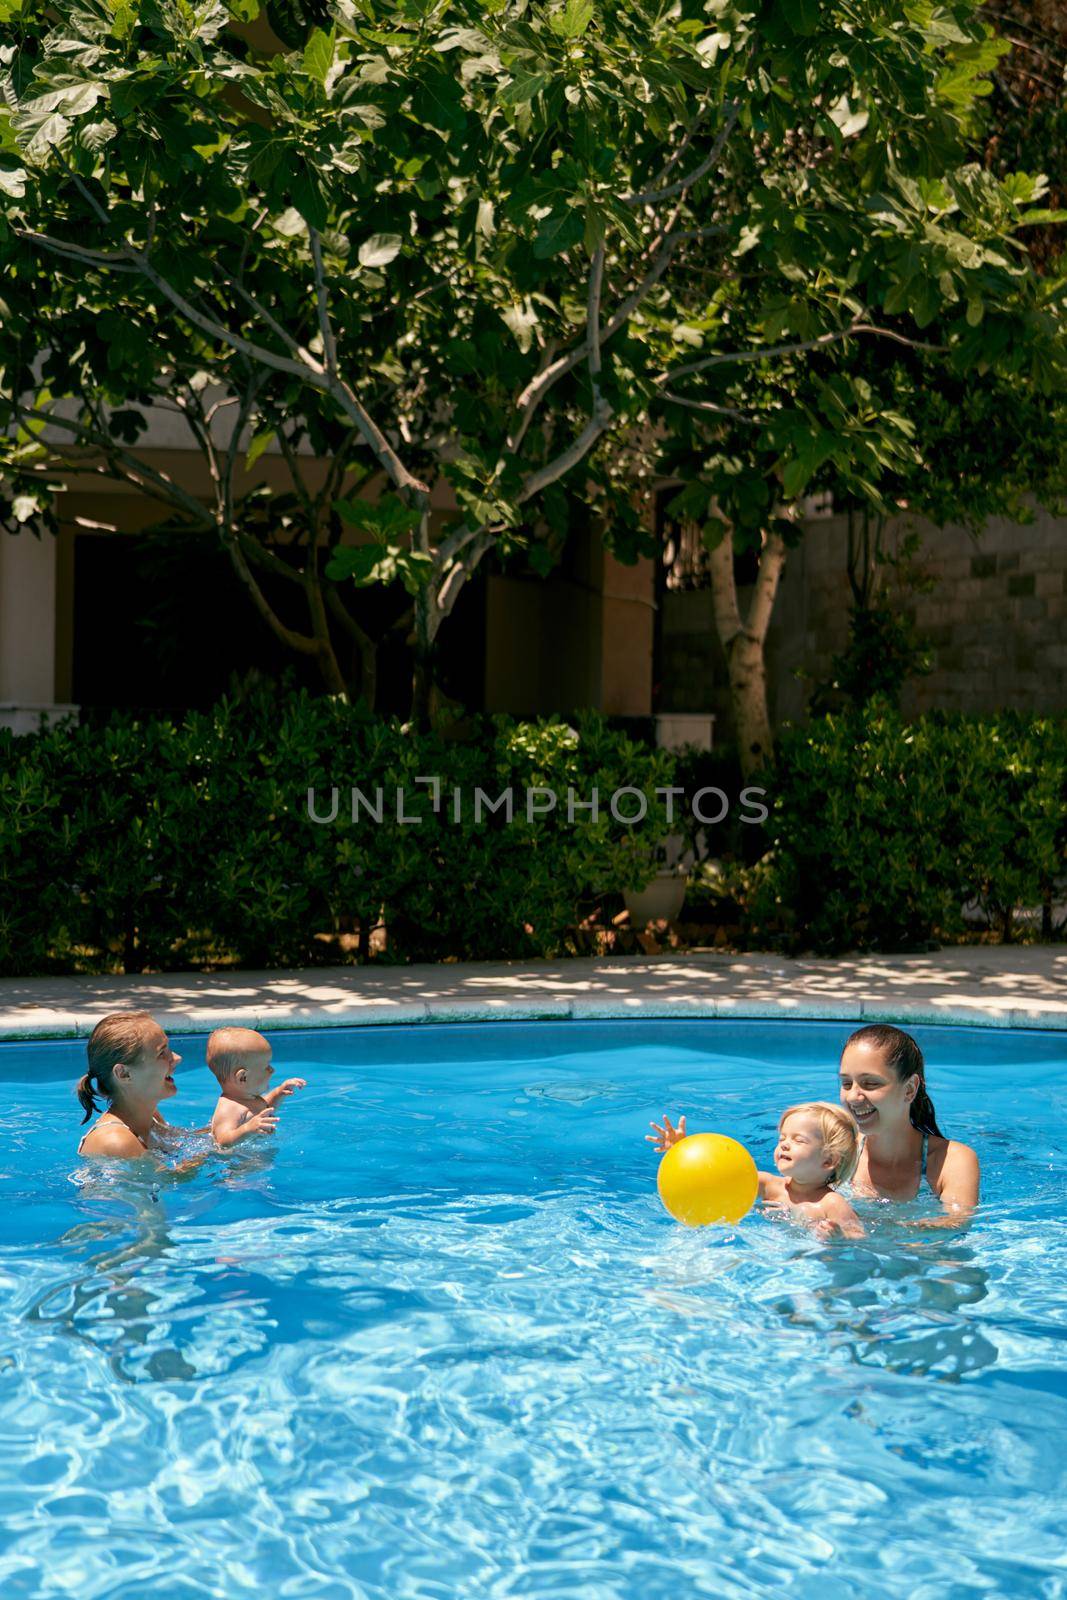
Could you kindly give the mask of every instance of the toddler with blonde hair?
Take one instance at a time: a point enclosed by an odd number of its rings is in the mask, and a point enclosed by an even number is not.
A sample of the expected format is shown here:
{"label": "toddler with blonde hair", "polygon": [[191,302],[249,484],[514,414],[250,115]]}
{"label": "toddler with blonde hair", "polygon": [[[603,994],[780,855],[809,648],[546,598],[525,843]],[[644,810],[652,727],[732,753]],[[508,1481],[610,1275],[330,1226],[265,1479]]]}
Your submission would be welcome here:
{"label": "toddler with blonde hair", "polygon": [[[864,1230],[851,1204],[837,1189],[851,1178],[859,1158],[860,1144],[855,1120],[839,1105],[828,1102],[810,1102],[790,1106],[780,1115],[774,1159],[778,1173],[759,1172],[759,1196],[774,1210],[813,1227],[822,1237],[837,1233],[850,1238],[864,1237]],[[665,1115],[662,1125],[652,1122],[655,1134],[645,1136],[661,1154],[686,1136],[686,1119],[682,1115],[676,1128]]]}
{"label": "toddler with blonde hair", "polygon": [[838,1186],[847,1182],[854,1172],[859,1156],[859,1137],[854,1120],[841,1106],[828,1102],[808,1102],[788,1107],[779,1118],[778,1141],[773,1155],[777,1173],[759,1172],[759,1194],[771,1207],[812,1226],[822,1235],[839,1233],[848,1238],[862,1237],[865,1232],[851,1204],[839,1191]]}

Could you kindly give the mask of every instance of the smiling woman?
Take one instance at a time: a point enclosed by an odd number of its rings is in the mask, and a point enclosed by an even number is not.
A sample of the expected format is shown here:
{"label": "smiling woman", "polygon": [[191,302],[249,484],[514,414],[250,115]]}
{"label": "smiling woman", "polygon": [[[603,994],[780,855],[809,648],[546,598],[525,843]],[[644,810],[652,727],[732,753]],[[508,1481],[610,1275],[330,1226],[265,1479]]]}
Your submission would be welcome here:
{"label": "smiling woman", "polygon": [[864,1140],[852,1186],[856,1196],[901,1201],[913,1199],[921,1193],[924,1178],[946,1210],[943,1226],[968,1219],[978,1202],[980,1170],[975,1150],[942,1134],[926,1086],[924,1056],[914,1037],[890,1025],[869,1025],[854,1032],[845,1043],[840,1066],[840,1098],[852,1115]]}
{"label": "smiling woman", "polygon": [[107,1102],[107,1108],[79,1144],[78,1154],[122,1158],[138,1158],[148,1153],[150,1138],[169,1127],[157,1110],[160,1100],[178,1092],[172,1073],[182,1059],[171,1050],[168,1036],[147,1012],[121,1012],[108,1015],[95,1026],[87,1044],[88,1068],[75,1089],[87,1122],[98,1107],[97,1094]]}

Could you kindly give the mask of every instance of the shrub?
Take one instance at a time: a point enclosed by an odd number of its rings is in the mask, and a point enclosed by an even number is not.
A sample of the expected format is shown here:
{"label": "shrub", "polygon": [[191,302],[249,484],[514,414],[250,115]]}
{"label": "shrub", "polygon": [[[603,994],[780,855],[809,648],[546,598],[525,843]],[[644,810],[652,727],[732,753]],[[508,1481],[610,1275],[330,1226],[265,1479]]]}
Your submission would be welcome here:
{"label": "shrub", "polygon": [[[574,948],[576,925],[604,896],[646,883],[655,870],[655,846],[667,831],[665,808],[653,791],[673,782],[672,758],[608,729],[603,718],[586,715],[574,729],[558,721],[522,723],[503,717],[477,719],[463,743],[423,734],[336,700],[259,692],[182,720],[113,718],[104,726],[51,729],[0,745],[0,972],[196,966],[219,958],[257,966],[323,960],[316,933],[385,920],[391,957],[403,960],[551,955]],[[649,797],[647,817],[635,828],[614,820],[607,807],[612,792],[634,785]],[[487,811],[476,821],[473,802],[476,786],[494,800],[510,786],[514,792],[514,821]],[[526,787],[554,789],[561,801],[545,818],[525,819]],[[585,800],[596,787],[602,808],[598,820],[566,820],[566,790]],[[308,817],[308,790],[327,808],[332,788],[339,788],[337,821],[318,825]],[[353,821],[348,793],[354,784],[373,802],[382,791],[382,823],[361,808]],[[399,787],[421,822],[398,822],[394,800]],[[429,789],[416,780],[433,775],[441,779],[441,805],[434,811]],[[453,808],[456,789],[463,798],[458,821]]]}
{"label": "shrub", "polygon": [[1013,908],[1038,902],[1063,865],[1065,811],[1067,807],[1067,724],[1009,714],[983,719],[933,714],[908,724],[883,701],[876,701],[863,713],[823,719],[782,733],[772,786],[771,850],[760,866],[748,906],[751,936],[827,952],[849,948],[902,948],[961,933],[963,903],[973,896],[990,909],[1009,937]]}

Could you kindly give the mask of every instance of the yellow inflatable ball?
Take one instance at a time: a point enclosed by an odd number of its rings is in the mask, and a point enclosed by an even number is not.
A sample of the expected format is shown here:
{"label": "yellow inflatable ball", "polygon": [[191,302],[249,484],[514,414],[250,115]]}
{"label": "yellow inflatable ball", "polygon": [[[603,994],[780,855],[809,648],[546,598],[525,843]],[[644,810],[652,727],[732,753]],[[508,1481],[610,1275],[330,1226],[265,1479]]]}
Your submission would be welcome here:
{"label": "yellow inflatable ball", "polygon": [[690,1226],[718,1223],[736,1223],[751,1209],[758,1192],[758,1176],[755,1162],[745,1147],[730,1137],[712,1133],[700,1133],[687,1136],[673,1145],[662,1157],[657,1176],[658,1192],[665,1207],[674,1218]]}

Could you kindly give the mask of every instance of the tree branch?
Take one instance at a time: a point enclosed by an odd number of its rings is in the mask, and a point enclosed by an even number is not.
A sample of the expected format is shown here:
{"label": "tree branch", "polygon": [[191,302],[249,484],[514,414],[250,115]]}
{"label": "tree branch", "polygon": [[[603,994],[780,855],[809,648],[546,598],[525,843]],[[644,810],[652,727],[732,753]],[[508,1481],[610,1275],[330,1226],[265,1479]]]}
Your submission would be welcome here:
{"label": "tree branch", "polygon": [[[284,331],[271,315],[258,308],[287,347],[298,351],[299,359],[287,357],[229,330],[223,323],[201,311],[157,271],[145,253],[127,242],[117,260],[93,261],[113,267],[127,260],[196,328],[262,366],[299,378],[303,382],[330,395],[354,422],[398,489],[424,495],[429,493],[428,487],[408,471],[349,385],[336,373],[329,371]],[[66,252],[90,260],[106,253],[90,251],[87,257],[84,248],[23,231],[23,235],[52,249],[59,242]],[[75,177],[76,186],[104,222],[110,225],[110,219],[80,178]],[[252,298],[241,286],[233,284],[246,300]]]}
{"label": "tree branch", "polygon": [[592,390],[594,412],[602,405],[600,382],[601,362],[600,307],[605,256],[605,248],[603,241],[594,252],[590,266],[587,305],[587,348],[588,366]]}
{"label": "tree branch", "polygon": [[451,565],[438,588],[434,605],[431,637],[435,637],[441,621],[453,608],[461,588],[472,575],[483,556],[495,541],[495,535],[483,529],[476,532],[474,542],[466,558]]}
{"label": "tree branch", "polygon": [[[111,466],[115,477],[134,483],[152,497],[172,507],[178,506],[192,516],[199,525],[214,527],[214,522],[208,507],[185,490],[164,472],[151,467],[115,443],[107,433],[101,435],[74,420],[23,406],[16,401],[16,413],[19,418],[32,418],[48,425],[66,429],[73,433],[89,447],[98,451]],[[120,462],[125,471],[116,470]]]}
{"label": "tree branch", "polygon": [[710,107],[710,100],[706,95],[697,113],[679,145],[653,180],[650,188],[656,192],[685,152],[703,121]]}
{"label": "tree branch", "polygon": [[321,653],[318,639],[297,632],[285,626],[276,615],[260,588],[245,559],[240,540],[234,529],[224,543],[235,570],[248,590],[256,609],[278,639],[288,647],[301,654],[317,656]]}
{"label": "tree branch", "polygon": [[[622,328],[668,268],[678,244],[689,239],[724,234],[727,230],[725,225],[716,224],[705,228],[668,233],[663,239],[661,248],[652,265],[638,284],[617,306],[609,320],[599,330],[599,343],[604,344]],[[558,380],[581,364],[586,357],[588,343],[585,341],[541,370],[520,394],[514,405],[523,412],[518,431],[509,442],[509,452],[515,454],[539,403]]]}
{"label": "tree branch", "polygon": [[309,237],[314,269],[316,294],[320,331],[322,337],[325,363],[327,371],[337,375],[338,369],[336,343],[329,317],[324,270],[320,238],[317,230],[309,225]]}
{"label": "tree branch", "polygon": [[665,391],[660,398],[693,410],[721,416],[727,416],[733,419],[747,424],[758,425],[760,419],[728,406],[723,406],[704,401],[695,400],[680,396],[670,391]]}
{"label": "tree branch", "polygon": [[253,562],[268,572],[291,583],[300,586],[303,580],[300,572],[285,561],[259,540],[239,528],[235,528],[235,533],[244,554]]}
{"label": "tree branch", "polygon": [[660,374],[653,380],[657,385],[678,379],[714,366],[749,361],[757,361],[785,355],[801,353],[863,334],[870,334],[888,338],[909,348],[940,354],[946,347],[915,340],[894,331],[858,322],[845,329],[832,331],[808,340],[751,350],[732,352],[721,352]]}
{"label": "tree branch", "polygon": [[517,497],[517,503],[522,504],[561,477],[585,456],[610,425],[613,415],[611,407],[602,401],[582,431],[569,445],[552,460],[528,475]]}
{"label": "tree branch", "polygon": [[341,599],[334,584],[326,580],[323,586],[327,605],[330,611],[337,619],[345,630],[362,649],[372,649],[375,643],[348,610]]}
{"label": "tree branch", "polygon": [[725,122],[705,159],[687,175],[662,189],[652,188],[640,193],[622,197],[622,203],[632,207],[655,204],[668,198],[684,193],[704,176],[717,161],[736,123],[740,109],[739,102],[730,104]]}

